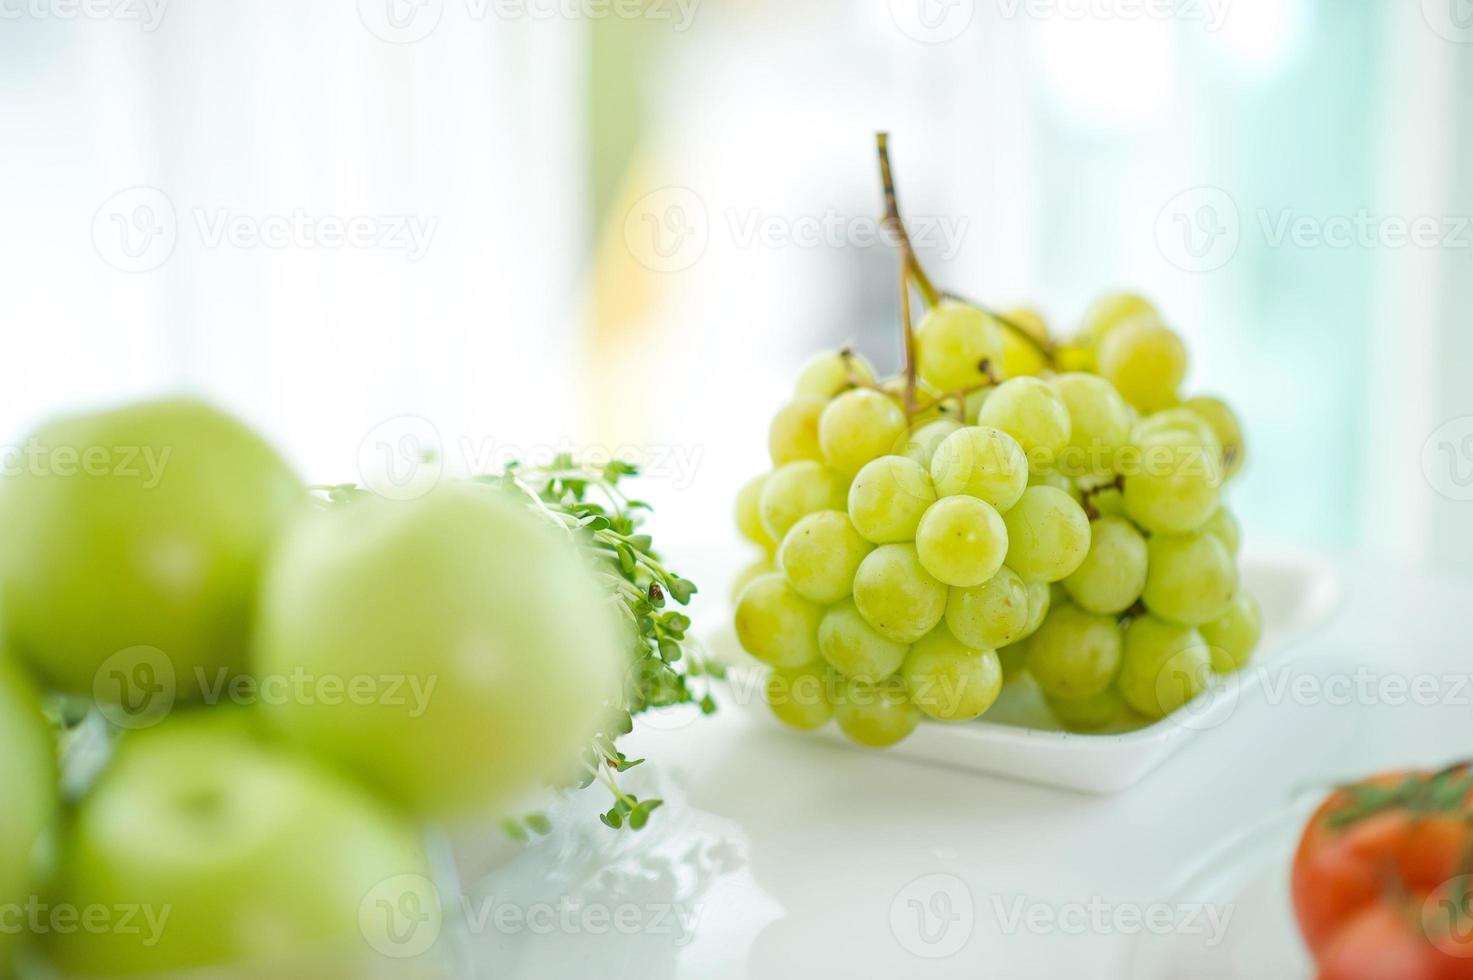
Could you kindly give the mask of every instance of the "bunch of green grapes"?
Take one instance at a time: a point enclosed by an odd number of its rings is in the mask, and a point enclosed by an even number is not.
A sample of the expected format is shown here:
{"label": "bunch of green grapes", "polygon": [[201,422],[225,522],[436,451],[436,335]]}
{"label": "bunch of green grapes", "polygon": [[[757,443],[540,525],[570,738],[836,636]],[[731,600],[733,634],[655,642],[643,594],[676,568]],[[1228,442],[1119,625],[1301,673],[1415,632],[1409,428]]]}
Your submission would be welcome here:
{"label": "bunch of green grapes", "polygon": [[1009,673],[1030,672],[1061,724],[1081,730],[1137,724],[1166,715],[1200,693],[1213,672],[1235,671],[1251,654],[1261,626],[1257,604],[1237,583],[1238,525],[1221,500],[1222,485],[1243,464],[1243,435],[1232,411],[1217,398],[1179,398],[1186,367],[1185,347],[1146,300],[1112,295],[1093,308],[1077,342],[1057,345],[1040,316],[1024,309],[999,316],[952,298],[933,302],[909,343],[903,376],[881,380],[867,360],[849,351],[820,355],[808,363],[768,431],[772,470],[749,481],[736,496],[736,521],[743,535],[766,552],[736,582],[736,632],[746,651],[773,668],[765,693],[776,717],[799,729],[816,730],[832,719],[854,741],[875,747],[895,744],[926,718],[950,722],[974,719],[993,706]]}

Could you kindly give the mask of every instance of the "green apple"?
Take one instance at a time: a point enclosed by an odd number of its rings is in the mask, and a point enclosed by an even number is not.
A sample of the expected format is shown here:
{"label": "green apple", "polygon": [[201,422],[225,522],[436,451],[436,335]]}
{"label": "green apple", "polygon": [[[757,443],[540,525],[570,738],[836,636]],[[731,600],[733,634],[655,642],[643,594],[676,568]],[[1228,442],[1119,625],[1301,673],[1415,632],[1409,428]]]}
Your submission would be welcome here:
{"label": "green apple", "polygon": [[[401,952],[385,942],[391,934],[408,943],[402,950],[406,965],[435,955],[442,907],[434,891],[416,831],[407,817],[320,763],[255,737],[249,729],[250,709],[232,707],[179,712],[156,727],[126,735],[104,775],[83,800],[66,832],[50,907],[96,917],[91,929],[52,924],[43,934],[44,953],[65,976],[158,976],[177,971],[230,964],[230,976],[302,976],[348,978],[368,975]],[[374,918],[383,910],[410,917],[398,932],[386,933]]]}
{"label": "green apple", "polygon": [[241,423],[199,400],[173,399],[60,418],[45,425],[3,458],[6,477],[0,484],[0,602],[10,645],[52,685],[68,692],[119,701],[130,693],[99,669],[121,651],[155,647],[173,668],[179,697],[199,696],[194,672],[238,671],[244,666],[250,620],[263,558],[274,537],[306,497],[292,471],[269,445]]}
{"label": "green apple", "polygon": [[263,709],[273,727],[296,742],[375,782],[417,813],[438,817],[470,816],[512,805],[520,795],[573,774],[579,754],[606,719],[605,706],[618,703],[625,653],[610,601],[572,539],[530,513],[525,503],[488,484],[446,484],[415,500],[395,501],[366,496],[312,516],[286,537],[272,563],[262,593],[254,668],[265,686],[273,677],[304,676],[309,683],[291,686],[292,696],[263,699]]}
{"label": "green apple", "polygon": [[8,965],[18,938],[16,915],[24,909],[33,895],[36,844],[51,824],[56,809],[58,789],[53,737],[29,680],[9,661],[0,657],[0,784],[3,788],[3,801],[0,805],[0,914],[0,963],[0,977],[9,976]]}

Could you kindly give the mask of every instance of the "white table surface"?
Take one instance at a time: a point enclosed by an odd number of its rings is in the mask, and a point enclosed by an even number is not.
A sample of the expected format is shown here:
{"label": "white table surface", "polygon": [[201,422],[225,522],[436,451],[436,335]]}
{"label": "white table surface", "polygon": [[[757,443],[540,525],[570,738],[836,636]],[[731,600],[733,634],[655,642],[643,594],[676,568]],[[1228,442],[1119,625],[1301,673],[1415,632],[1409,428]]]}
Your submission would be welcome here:
{"label": "white table surface", "polygon": [[[1228,725],[1206,732],[1139,785],[1116,797],[1094,797],[940,768],[813,741],[729,708],[710,718],[673,717],[634,733],[629,747],[653,761],[628,775],[632,788],[655,790],[669,802],[643,834],[613,833],[587,818],[560,812],[558,829],[485,877],[469,874],[474,901],[564,907],[558,922],[483,928],[470,941],[484,976],[694,978],[932,977],[1035,978],[1131,976],[1138,934],[1131,934],[1130,919],[1169,899],[1171,920],[1184,930],[1208,924],[1170,891],[1207,848],[1285,806],[1297,790],[1384,768],[1440,764],[1473,751],[1473,685],[1457,680],[1473,674],[1473,581],[1362,561],[1342,563],[1347,597],[1339,612],[1277,679],[1248,694]],[[1437,687],[1434,703],[1418,703],[1397,685],[1420,676]],[[588,813],[604,796],[592,789],[570,806]],[[624,927],[604,925],[599,905],[612,917],[623,905]],[[1295,695],[1293,686],[1328,681],[1334,686]],[[694,925],[688,938],[675,925],[677,912]]]}

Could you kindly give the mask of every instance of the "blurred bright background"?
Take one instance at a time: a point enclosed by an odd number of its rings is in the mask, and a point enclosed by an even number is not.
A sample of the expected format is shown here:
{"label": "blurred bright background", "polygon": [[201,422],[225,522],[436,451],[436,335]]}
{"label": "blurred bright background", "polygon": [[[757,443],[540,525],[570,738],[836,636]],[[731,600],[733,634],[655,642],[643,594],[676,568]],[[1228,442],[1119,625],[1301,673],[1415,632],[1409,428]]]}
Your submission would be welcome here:
{"label": "blurred bright background", "polygon": [[1126,287],[1151,296],[1193,349],[1189,391],[1222,394],[1241,410],[1249,433],[1249,465],[1232,498],[1252,537],[1430,564],[1473,563],[1473,275],[1473,169],[1473,4],[1466,0],[560,0],[262,0],[230,5],[161,0],[0,0],[0,142],[5,384],[0,440],[14,444],[42,415],[164,389],[200,390],[266,429],[313,481],[344,482],[415,437],[437,439],[448,464],[472,469],[581,444],[643,459],[666,541],[694,556],[731,551],[730,498],[739,482],[765,465],[765,426],[812,351],[850,342],[887,371],[898,364],[896,255],[877,235],[880,201],[872,133],[890,129],[902,203],[924,261],[946,286],[996,305],[1035,304],[1065,334],[1099,292]]}

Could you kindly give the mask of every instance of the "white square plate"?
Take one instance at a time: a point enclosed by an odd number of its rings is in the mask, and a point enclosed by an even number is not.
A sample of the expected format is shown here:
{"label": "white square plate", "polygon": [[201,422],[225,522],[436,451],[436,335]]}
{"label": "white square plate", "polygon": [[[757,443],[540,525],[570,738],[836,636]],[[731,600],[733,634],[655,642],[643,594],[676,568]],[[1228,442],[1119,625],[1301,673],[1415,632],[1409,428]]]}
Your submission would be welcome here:
{"label": "white square plate", "polygon": [[[1238,674],[1218,679],[1208,690],[1178,712],[1147,727],[1116,734],[1080,734],[1061,730],[1043,706],[1037,688],[1026,676],[1007,683],[997,704],[978,721],[952,724],[925,721],[909,738],[884,752],[933,763],[1098,794],[1116,793],[1134,784],[1187,743],[1198,732],[1232,722],[1239,700],[1261,682],[1264,668],[1282,666],[1296,651],[1299,642],[1333,615],[1343,591],[1336,569],[1325,558],[1296,550],[1248,548],[1240,563],[1243,585],[1260,601],[1264,621],[1262,638],[1251,662]],[[740,650],[728,615],[722,627],[706,638],[711,653],[731,665],[726,703],[732,701],[777,726],[762,697],[766,669]],[[795,737],[822,737],[845,742],[832,724],[817,734],[793,733]]]}

